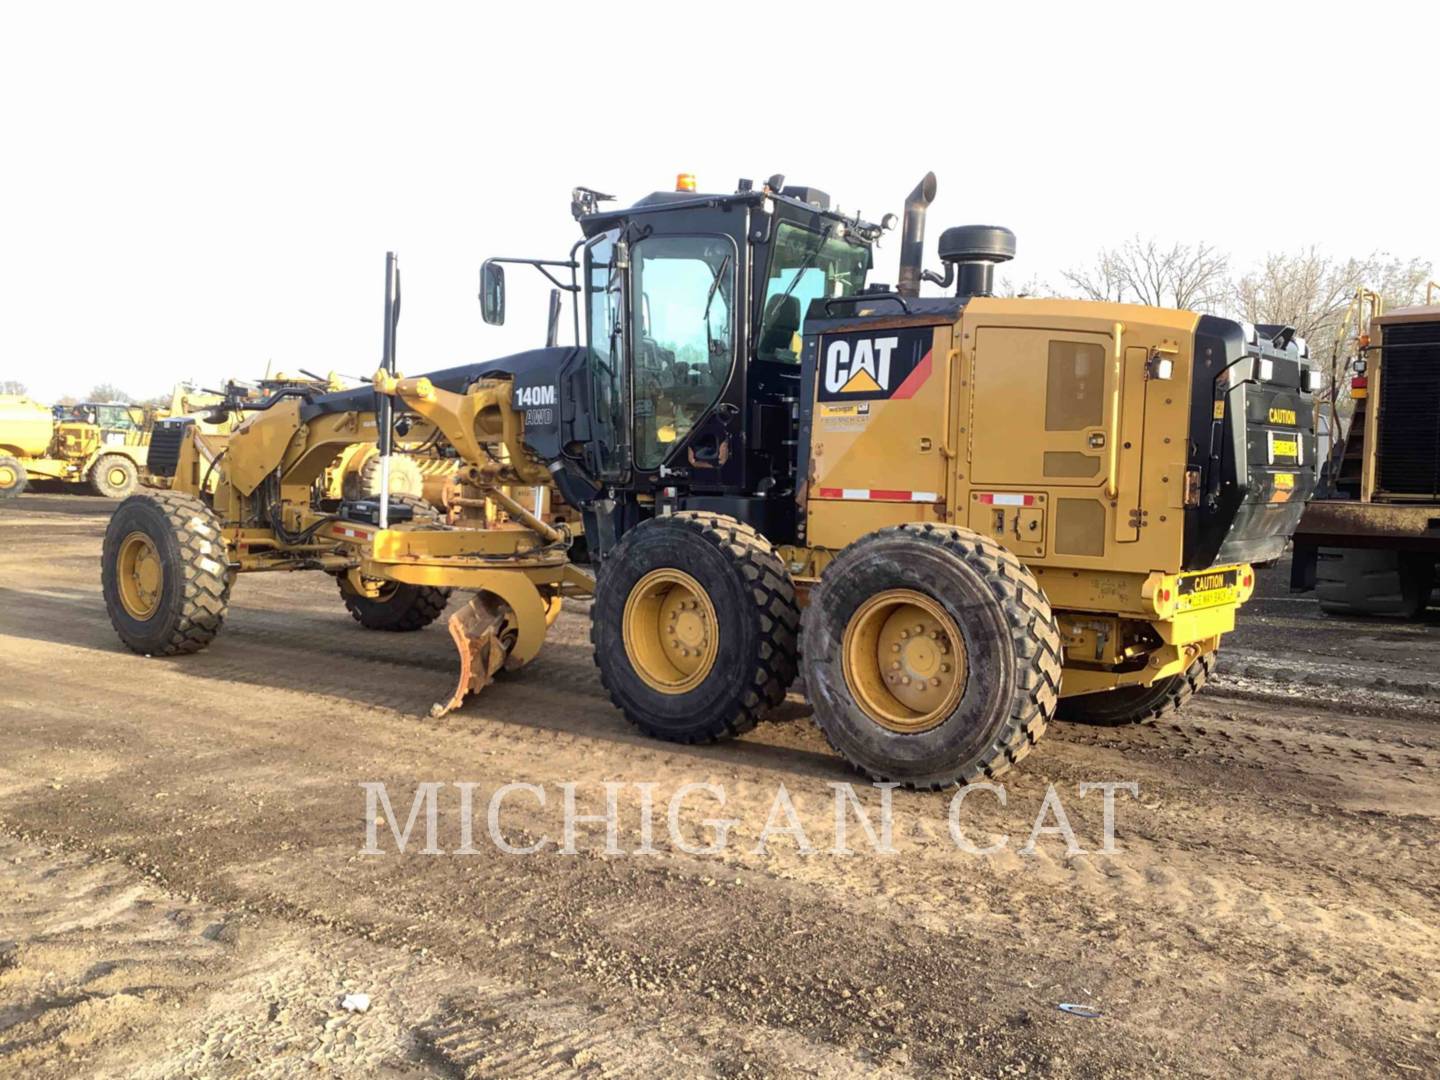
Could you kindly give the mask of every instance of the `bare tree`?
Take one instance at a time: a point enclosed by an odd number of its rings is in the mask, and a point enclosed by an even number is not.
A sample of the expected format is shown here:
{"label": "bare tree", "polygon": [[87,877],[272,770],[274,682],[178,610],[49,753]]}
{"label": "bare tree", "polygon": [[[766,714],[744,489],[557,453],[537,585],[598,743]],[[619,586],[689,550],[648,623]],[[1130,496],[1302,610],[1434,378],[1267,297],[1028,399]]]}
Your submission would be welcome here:
{"label": "bare tree", "polygon": [[[1338,392],[1347,382],[1349,364],[1356,354],[1356,337],[1361,331],[1363,313],[1351,309],[1361,288],[1378,293],[1387,309],[1421,301],[1432,266],[1422,258],[1401,259],[1382,252],[1363,258],[1336,259],[1323,254],[1313,247],[1292,253],[1271,253],[1258,268],[1235,282],[1234,304],[1243,318],[1250,322],[1290,325],[1309,343],[1312,356],[1323,368],[1326,384],[1324,393],[1333,417],[1350,401]],[[1338,435],[1338,423],[1331,430]]]}
{"label": "bare tree", "polygon": [[102,383],[93,388],[86,400],[92,402],[110,402],[133,403],[133,399],[129,394],[112,384]]}
{"label": "bare tree", "polygon": [[1163,244],[1155,239],[1143,239],[1137,236],[1116,248],[1102,250],[1093,265],[1063,271],[1063,278],[1086,298],[1182,309],[1213,309],[1223,305],[1230,299],[1229,257],[1217,248],[1204,242]]}
{"label": "bare tree", "polygon": [[0,394],[17,395],[24,395],[28,392],[25,384],[17,380],[11,379],[0,380]]}

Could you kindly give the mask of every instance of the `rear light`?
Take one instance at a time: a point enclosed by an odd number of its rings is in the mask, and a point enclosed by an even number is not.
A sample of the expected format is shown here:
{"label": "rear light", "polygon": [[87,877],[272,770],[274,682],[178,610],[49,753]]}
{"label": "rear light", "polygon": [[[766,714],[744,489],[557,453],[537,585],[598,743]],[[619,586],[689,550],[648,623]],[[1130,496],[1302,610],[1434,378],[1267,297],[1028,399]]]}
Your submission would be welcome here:
{"label": "rear light", "polygon": [[1186,508],[1198,507],[1200,503],[1201,479],[1201,469],[1192,466],[1186,469],[1184,484],[1184,504]]}
{"label": "rear light", "polygon": [[1305,368],[1303,379],[1303,387],[1307,392],[1314,393],[1320,390],[1322,382],[1322,374],[1319,368],[1313,367]]}
{"label": "rear light", "polygon": [[1247,571],[1242,578],[1242,584],[1246,589],[1252,587],[1254,580],[1253,573]]}
{"label": "rear light", "polygon": [[1274,370],[1274,363],[1272,359],[1262,357],[1257,359],[1255,365],[1255,376],[1258,380],[1268,382],[1273,378]]}
{"label": "rear light", "polygon": [[1167,588],[1160,591],[1160,598],[1163,603],[1169,603],[1172,597],[1172,591]]}
{"label": "rear light", "polygon": [[1368,388],[1368,377],[1365,375],[1358,375],[1351,378],[1351,386],[1352,390],[1363,390]]}

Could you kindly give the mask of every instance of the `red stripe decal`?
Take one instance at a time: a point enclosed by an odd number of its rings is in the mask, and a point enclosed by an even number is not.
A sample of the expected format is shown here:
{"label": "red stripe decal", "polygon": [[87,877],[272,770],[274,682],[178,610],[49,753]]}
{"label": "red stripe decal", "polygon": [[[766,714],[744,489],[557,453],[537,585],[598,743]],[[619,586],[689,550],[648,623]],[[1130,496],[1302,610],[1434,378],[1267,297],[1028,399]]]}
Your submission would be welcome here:
{"label": "red stripe decal", "polygon": [[818,492],[818,497],[823,498],[829,498],[838,499],[843,497],[843,489],[837,488],[827,488],[821,487]]}
{"label": "red stripe decal", "polygon": [[932,371],[932,352],[927,351],[921,360],[890,397],[892,400],[912,398],[929,377]]}
{"label": "red stripe decal", "polygon": [[870,499],[875,500],[906,501],[910,501],[912,497],[912,492],[907,490],[870,489],[869,494]]}

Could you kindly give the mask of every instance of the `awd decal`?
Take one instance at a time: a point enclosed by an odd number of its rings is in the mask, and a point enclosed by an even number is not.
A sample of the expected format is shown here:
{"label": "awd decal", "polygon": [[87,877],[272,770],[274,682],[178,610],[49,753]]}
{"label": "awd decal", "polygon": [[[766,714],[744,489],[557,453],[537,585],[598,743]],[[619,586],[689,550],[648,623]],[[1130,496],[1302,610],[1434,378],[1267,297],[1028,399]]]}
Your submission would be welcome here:
{"label": "awd decal", "polygon": [[900,399],[911,397],[930,375],[931,367],[932,327],[876,333],[852,333],[828,335],[822,338],[818,401],[825,402]]}

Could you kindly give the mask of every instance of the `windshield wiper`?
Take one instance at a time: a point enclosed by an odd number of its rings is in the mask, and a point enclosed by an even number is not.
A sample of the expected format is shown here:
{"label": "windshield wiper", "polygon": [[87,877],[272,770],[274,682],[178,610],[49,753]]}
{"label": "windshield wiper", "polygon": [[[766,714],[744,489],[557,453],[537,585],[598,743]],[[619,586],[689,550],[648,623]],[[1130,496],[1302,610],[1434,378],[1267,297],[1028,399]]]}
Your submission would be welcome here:
{"label": "windshield wiper", "polygon": [[796,268],[792,280],[776,306],[776,311],[791,296],[804,273],[811,268],[832,232],[832,226],[827,225],[814,248],[803,262]]}
{"label": "windshield wiper", "polygon": [[718,268],[707,295],[707,300],[704,311],[704,318],[708,327],[708,321],[711,307],[715,296],[731,257],[727,252]]}

